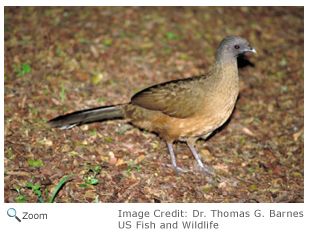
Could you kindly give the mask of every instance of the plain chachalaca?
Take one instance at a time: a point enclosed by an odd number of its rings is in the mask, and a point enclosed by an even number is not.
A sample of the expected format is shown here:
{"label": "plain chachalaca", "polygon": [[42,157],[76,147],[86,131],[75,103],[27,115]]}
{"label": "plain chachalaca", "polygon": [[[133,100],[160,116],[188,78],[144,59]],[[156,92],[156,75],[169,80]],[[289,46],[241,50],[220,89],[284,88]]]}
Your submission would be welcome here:
{"label": "plain chachalaca", "polygon": [[251,47],[246,39],[236,36],[227,36],[220,44],[215,57],[215,61],[211,70],[207,75],[196,76],[184,79],[180,79],[163,83],[149,87],[139,92],[133,96],[130,103],[102,107],[79,111],[69,114],[57,117],[49,121],[51,127],[60,127],[60,129],[70,129],[74,126],[111,119],[121,118],[130,122],[135,126],[156,133],[166,141],[173,165],[176,171],[187,172],[177,165],[172,145],[174,141],[185,141],[203,171],[210,174],[214,174],[210,169],[206,168],[200,159],[194,147],[197,139],[201,138],[206,139],[211,133],[222,125],[230,116],[234,108],[239,91],[239,81],[237,63],[237,55],[247,52],[257,53],[255,49]]}

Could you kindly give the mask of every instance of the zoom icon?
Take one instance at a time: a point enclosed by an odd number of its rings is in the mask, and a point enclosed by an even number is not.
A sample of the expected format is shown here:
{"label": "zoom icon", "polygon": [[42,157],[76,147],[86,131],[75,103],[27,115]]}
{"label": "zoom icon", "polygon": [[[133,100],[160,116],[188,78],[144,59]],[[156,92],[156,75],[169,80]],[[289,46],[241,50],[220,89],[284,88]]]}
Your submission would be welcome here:
{"label": "zoom icon", "polygon": [[8,209],[7,213],[9,217],[15,217],[20,223],[21,221],[16,215],[16,210],[13,208],[9,208],[11,209]]}

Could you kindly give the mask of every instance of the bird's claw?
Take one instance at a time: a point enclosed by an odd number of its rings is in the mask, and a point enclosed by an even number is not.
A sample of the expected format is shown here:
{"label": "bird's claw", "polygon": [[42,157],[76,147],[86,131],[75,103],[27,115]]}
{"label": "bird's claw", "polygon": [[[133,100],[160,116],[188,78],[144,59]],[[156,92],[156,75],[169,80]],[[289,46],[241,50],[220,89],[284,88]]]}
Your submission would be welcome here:
{"label": "bird's claw", "polygon": [[177,176],[179,172],[187,173],[188,172],[184,169],[180,167],[176,166],[174,168]]}
{"label": "bird's claw", "polygon": [[209,168],[203,167],[201,167],[201,170],[205,173],[211,175],[215,175],[216,173],[212,171],[212,166],[207,167]]}

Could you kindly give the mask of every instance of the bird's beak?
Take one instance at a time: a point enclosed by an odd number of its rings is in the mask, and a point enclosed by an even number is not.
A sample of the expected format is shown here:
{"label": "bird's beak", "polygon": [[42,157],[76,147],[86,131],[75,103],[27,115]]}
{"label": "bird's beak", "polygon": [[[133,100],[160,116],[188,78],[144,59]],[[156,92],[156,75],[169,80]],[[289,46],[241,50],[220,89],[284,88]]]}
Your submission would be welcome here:
{"label": "bird's beak", "polygon": [[257,54],[257,51],[253,48],[249,46],[246,51],[249,52],[251,52]]}

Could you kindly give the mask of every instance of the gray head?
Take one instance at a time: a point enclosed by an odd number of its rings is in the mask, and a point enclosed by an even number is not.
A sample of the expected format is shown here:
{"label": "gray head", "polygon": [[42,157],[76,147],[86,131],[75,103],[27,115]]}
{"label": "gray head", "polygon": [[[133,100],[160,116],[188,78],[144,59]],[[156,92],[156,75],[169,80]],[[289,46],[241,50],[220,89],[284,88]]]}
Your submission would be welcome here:
{"label": "gray head", "polygon": [[238,56],[239,55],[243,53],[248,52],[257,53],[255,49],[250,46],[247,40],[241,37],[237,36],[229,36],[222,40],[220,44],[216,54],[216,61],[235,61]]}

